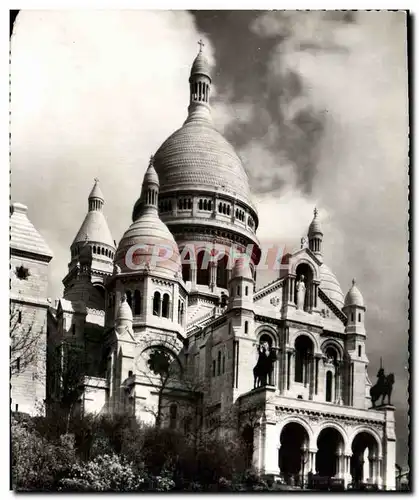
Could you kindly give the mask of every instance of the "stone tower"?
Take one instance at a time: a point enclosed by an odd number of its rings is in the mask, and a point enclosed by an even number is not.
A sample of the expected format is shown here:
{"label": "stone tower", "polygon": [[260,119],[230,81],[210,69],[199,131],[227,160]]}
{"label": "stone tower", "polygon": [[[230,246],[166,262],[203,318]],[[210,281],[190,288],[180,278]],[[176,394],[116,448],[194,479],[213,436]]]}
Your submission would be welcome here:
{"label": "stone tower", "polygon": [[35,414],[45,399],[46,324],[47,310],[50,304],[47,298],[48,280],[48,267],[53,255],[42,237],[30,221],[27,214],[27,207],[19,203],[12,203],[10,213],[10,294],[11,312],[10,325],[11,347],[11,410]]}

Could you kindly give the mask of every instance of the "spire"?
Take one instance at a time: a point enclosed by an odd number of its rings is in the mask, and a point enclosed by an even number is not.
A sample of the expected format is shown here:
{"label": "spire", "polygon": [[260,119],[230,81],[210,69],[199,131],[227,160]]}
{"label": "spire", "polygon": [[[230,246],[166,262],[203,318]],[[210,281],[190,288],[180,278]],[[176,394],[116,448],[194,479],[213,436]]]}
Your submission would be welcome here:
{"label": "spire", "polygon": [[117,329],[121,329],[125,327],[132,328],[133,317],[131,309],[126,299],[126,295],[124,293],[121,298],[121,302],[119,307],[117,311],[115,322],[115,326]]}
{"label": "spire", "polygon": [[138,218],[138,217],[146,212],[158,213],[159,178],[154,167],[154,156],[150,156],[149,165],[144,176],[140,198],[136,203],[133,210],[133,221],[135,222]]}
{"label": "spire", "polygon": [[323,233],[320,222],[318,216],[318,210],[315,206],[314,211],[314,216],[312,221],[309,227],[308,232],[309,247],[312,252],[318,257],[318,259],[322,261],[322,245]]}
{"label": "spire", "polygon": [[188,118],[186,122],[193,120],[200,120],[211,121],[209,102],[209,98],[211,86],[211,81],[210,66],[203,52],[204,42],[200,39],[198,43],[200,49],[192,65],[189,79],[190,87],[190,102],[188,110],[189,114]]}
{"label": "spire", "polygon": [[87,241],[89,242],[102,243],[112,248],[115,248],[114,241],[112,237],[107,223],[103,213],[104,197],[99,186],[99,180],[95,177],[95,182],[88,198],[88,212],[73,242],[72,247],[76,244],[83,244]]}
{"label": "spire", "polygon": [[95,177],[95,183],[92,189],[88,198],[88,207],[89,211],[91,211],[96,210],[101,211],[104,203],[104,198],[101,190],[99,186],[99,179]]}

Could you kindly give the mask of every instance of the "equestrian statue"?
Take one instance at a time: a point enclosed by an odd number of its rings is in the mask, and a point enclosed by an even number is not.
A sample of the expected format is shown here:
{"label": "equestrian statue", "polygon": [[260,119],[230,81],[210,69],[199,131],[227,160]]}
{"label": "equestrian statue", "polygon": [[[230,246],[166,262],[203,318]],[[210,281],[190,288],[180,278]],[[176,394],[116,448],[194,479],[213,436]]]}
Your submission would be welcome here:
{"label": "equestrian statue", "polygon": [[259,354],[257,363],[253,369],[254,379],[254,388],[265,386],[271,382],[272,375],[274,363],[277,359],[275,351],[270,347],[268,342],[264,341],[258,348]]}
{"label": "equestrian statue", "polygon": [[386,376],[383,368],[381,365],[377,375],[377,381],[375,385],[370,388],[370,395],[373,408],[381,395],[382,398],[381,405],[385,405],[384,400],[387,395],[389,406],[391,403],[391,397],[393,385],[395,381],[394,373],[391,373]]}

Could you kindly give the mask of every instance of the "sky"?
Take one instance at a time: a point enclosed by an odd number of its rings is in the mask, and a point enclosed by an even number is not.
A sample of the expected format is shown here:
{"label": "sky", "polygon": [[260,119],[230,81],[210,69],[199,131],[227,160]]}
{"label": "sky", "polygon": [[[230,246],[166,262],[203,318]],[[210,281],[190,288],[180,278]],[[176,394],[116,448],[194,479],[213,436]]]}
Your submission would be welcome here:
{"label": "sky", "polygon": [[[54,252],[50,273],[50,295],[59,298],[70,255],[69,248],[84,218],[94,177],[98,177],[106,200],[104,209],[113,237],[118,241],[130,224],[132,207],[140,194],[142,179],[150,156],[186,118],[189,93],[188,82],[190,66],[198,50],[197,40],[204,39],[206,54],[213,66],[212,111],[215,125],[235,147],[248,174],[260,221],[258,235],[262,243],[273,242],[297,248],[311,221],[314,205],[319,209],[324,235],[324,260],[337,277],[345,294],[354,276],[366,302],[367,353],[370,361],[369,374],[374,384],[381,357],[386,371],[395,373],[394,399],[398,438],[397,459],[401,466],[407,463],[408,299],[408,119],[406,19],[402,12],[269,11],[62,11],[22,11],[17,18],[12,42],[11,83],[11,198],[29,206],[29,217]],[[258,286],[276,277],[260,272]]]}

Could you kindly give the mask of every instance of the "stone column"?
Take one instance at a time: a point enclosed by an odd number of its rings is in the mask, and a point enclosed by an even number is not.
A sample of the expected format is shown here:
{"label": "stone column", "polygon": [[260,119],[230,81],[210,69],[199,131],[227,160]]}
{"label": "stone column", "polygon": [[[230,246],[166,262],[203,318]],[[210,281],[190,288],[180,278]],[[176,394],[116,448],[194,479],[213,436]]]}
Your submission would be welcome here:
{"label": "stone column", "polygon": [[376,483],[380,489],[383,487],[382,475],[383,469],[383,458],[384,457],[380,456],[377,458],[376,469]]}
{"label": "stone column", "polygon": [[316,384],[315,375],[315,359],[314,355],[310,355],[310,362],[309,366],[310,370],[309,379],[309,399],[312,400],[315,392],[315,382]]}
{"label": "stone column", "polygon": [[289,352],[291,355],[289,359],[290,366],[289,367],[289,380],[288,387],[289,385],[289,390],[292,390],[292,388],[295,372],[295,351],[293,350]]}
{"label": "stone column", "polygon": [[197,267],[196,269],[197,264],[196,262],[191,264],[190,269],[191,286],[191,290],[196,290],[197,276]]}
{"label": "stone column", "polygon": [[294,300],[295,284],[295,277],[291,276],[288,279],[289,289],[288,287],[289,293],[288,302],[295,304]]}
{"label": "stone column", "polygon": [[265,474],[271,474],[276,476],[279,474],[278,459],[278,449],[277,445],[278,437],[276,429],[276,423],[272,422],[267,422],[263,424],[262,439],[263,453],[262,451],[263,461],[262,469]]}
{"label": "stone column", "polygon": [[315,358],[315,366],[314,385],[314,394],[316,395],[318,394],[319,370],[319,364],[321,357],[322,356],[316,355]]}
{"label": "stone column", "polygon": [[343,457],[344,470],[343,475],[344,482],[345,488],[352,482],[352,476],[350,472],[350,466],[351,454],[345,454]]}
{"label": "stone column", "polygon": [[[216,284],[217,265],[213,262],[211,262],[213,261],[209,262],[209,281],[210,289],[212,290],[215,288]],[[242,293],[243,295],[243,290]]]}
{"label": "stone column", "polygon": [[195,217],[196,215],[198,199],[194,196],[191,201],[192,201],[192,217]]}
{"label": "stone column", "polygon": [[345,468],[345,457],[343,454],[342,450],[338,450],[336,453],[336,476],[339,478],[344,478]]}
{"label": "stone column", "polygon": [[281,393],[287,389],[288,379],[288,354],[287,350],[283,349],[283,355],[282,353],[283,359],[283,360],[282,381],[278,381],[281,385],[280,390],[281,388]]}
{"label": "stone column", "polygon": [[317,450],[315,449],[311,449],[309,452],[309,458],[307,472],[312,472],[314,475],[316,472],[316,456]]}

